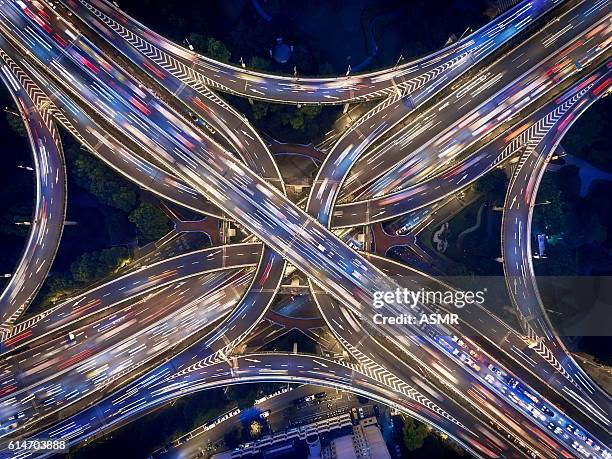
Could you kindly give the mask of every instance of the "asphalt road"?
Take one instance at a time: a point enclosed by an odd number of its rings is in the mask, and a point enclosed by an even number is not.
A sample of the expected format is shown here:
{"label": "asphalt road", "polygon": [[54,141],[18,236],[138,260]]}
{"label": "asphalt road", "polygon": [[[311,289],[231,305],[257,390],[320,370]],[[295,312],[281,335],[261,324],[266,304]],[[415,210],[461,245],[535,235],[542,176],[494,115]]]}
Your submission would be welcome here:
{"label": "asphalt road", "polygon": [[0,75],[15,101],[26,127],[33,157],[36,177],[36,199],[33,214],[30,222],[28,238],[23,252],[11,279],[0,295],[0,330],[4,325],[8,332],[16,320],[28,306],[44,282],[51,267],[62,236],[66,205],[66,174],[63,154],[58,133],[53,122],[47,115],[43,117],[28,94],[8,69],[4,66]]}

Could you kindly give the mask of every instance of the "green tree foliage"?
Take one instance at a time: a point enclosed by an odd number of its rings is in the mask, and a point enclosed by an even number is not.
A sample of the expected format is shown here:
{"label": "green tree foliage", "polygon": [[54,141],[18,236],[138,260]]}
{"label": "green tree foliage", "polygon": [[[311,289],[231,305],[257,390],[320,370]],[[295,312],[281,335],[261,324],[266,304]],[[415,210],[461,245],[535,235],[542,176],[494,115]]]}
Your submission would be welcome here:
{"label": "green tree foliage", "polygon": [[321,112],[322,107],[318,105],[306,105],[296,110],[290,120],[290,123],[293,128],[297,130],[304,130],[307,122],[317,117]]}
{"label": "green tree foliage", "polygon": [[507,179],[505,172],[501,169],[497,169],[497,168],[480,178],[476,183],[476,187],[477,191],[487,196],[487,199],[493,198],[499,198],[505,196]]}
{"label": "green tree foliage", "polygon": [[553,179],[549,174],[545,174],[542,179],[540,185],[537,198],[537,202],[541,204],[538,209],[537,213],[538,221],[543,228],[536,228],[537,230],[544,231],[549,235],[558,234],[563,231],[565,222],[564,215],[564,210],[561,192]]}
{"label": "green tree foliage", "polygon": [[426,425],[414,419],[405,417],[404,419],[403,434],[403,439],[405,447],[410,451],[416,450],[422,447],[425,439],[429,434]]}
{"label": "green tree foliage", "polygon": [[255,401],[258,397],[258,385],[252,384],[242,384],[238,385],[233,385],[228,387],[226,391],[226,397],[231,400],[234,400],[237,404],[238,408],[243,409],[247,409],[253,406]]}
{"label": "green tree foliage", "polygon": [[195,33],[191,33],[188,38],[189,42],[193,46],[195,50],[221,62],[229,63],[231,56],[231,54],[227,47],[220,41],[214,38],[210,37],[207,38],[201,34]]}
{"label": "green tree foliage", "polygon": [[304,130],[305,125],[305,121],[303,115],[302,117],[299,111],[295,113],[295,115],[289,118],[289,122],[294,130]]}
{"label": "green tree foliage", "polygon": [[254,118],[259,120],[267,117],[271,127],[282,126],[289,126],[297,131],[304,131],[308,123],[315,119],[321,113],[322,107],[317,105],[309,105],[298,108],[292,106],[279,104],[271,104],[263,102],[254,102],[251,106]]}
{"label": "green tree foliage", "polygon": [[262,58],[258,56],[253,56],[249,61],[248,65],[247,67],[254,70],[263,71],[268,70],[270,67],[271,63],[268,59]]}
{"label": "green tree foliage", "polygon": [[206,53],[208,45],[206,37],[201,34],[195,33],[191,33],[188,37],[189,43],[193,46],[195,50],[202,53]]}
{"label": "green tree foliage", "polygon": [[299,112],[307,119],[312,119],[319,115],[321,113],[322,107],[319,105],[305,105],[299,109]]}
{"label": "green tree foliage", "polygon": [[227,48],[222,42],[211,37],[208,37],[207,43],[206,54],[210,57],[216,60],[227,63],[230,61],[231,55],[230,51]]}
{"label": "green tree foliage", "polygon": [[12,113],[6,112],[6,118],[8,123],[12,130],[17,134],[22,137],[27,137],[27,131],[21,117]]}
{"label": "green tree foliage", "polygon": [[70,274],[71,273],[58,273],[50,276],[47,281],[47,285],[50,291],[56,294],[62,294],[67,293],[71,291],[75,288],[75,284]]}
{"label": "green tree foliage", "polygon": [[[205,422],[229,410],[234,405],[226,400],[221,389],[212,389],[181,398],[174,403],[166,406],[147,415],[146,422],[136,422],[130,423],[118,429],[110,436],[105,437],[104,441],[82,444],[71,451],[72,457],[129,458],[140,458],[149,457],[152,451],[167,444],[174,439],[186,433]],[[240,440],[240,430],[236,439]]]}
{"label": "green tree foliage", "polygon": [[136,205],[138,199],[137,188],[131,183],[123,179],[106,166],[100,161],[88,155],[79,153],[74,159],[72,163],[76,183],[97,198],[101,203],[121,210],[125,212],[130,212]]}
{"label": "green tree foliage", "polygon": [[145,240],[152,241],[160,238],[166,234],[171,229],[169,220],[164,212],[157,207],[147,203],[141,203],[135,210],[131,212],[128,218],[130,222],[134,223]]}
{"label": "green tree foliage", "polygon": [[263,102],[254,101],[251,107],[253,113],[254,119],[259,120],[265,118],[268,113],[270,105],[270,104]]}
{"label": "green tree foliage", "polygon": [[82,255],[70,265],[70,270],[73,280],[78,283],[89,283],[97,280],[105,276],[120,265],[122,261],[128,258],[128,250],[124,247],[114,247],[99,251],[86,253]]}

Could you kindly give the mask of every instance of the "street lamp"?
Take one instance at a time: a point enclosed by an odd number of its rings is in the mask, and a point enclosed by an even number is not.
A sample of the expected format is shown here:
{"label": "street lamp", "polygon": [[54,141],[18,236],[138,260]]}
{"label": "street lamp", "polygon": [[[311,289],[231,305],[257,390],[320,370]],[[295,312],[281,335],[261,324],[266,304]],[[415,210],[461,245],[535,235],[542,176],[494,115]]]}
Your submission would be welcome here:
{"label": "street lamp", "polygon": [[13,115],[20,117],[20,115],[14,111],[9,108],[10,107],[5,106],[4,109],[4,111]]}
{"label": "street lamp", "polygon": [[468,26],[461,36],[460,35],[459,40],[461,40],[465,34],[469,31],[470,33],[474,31],[473,30],[472,28]]}
{"label": "street lamp", "polygon": [[396,62],[394,66],[394,68],[396,68],[404,58],[403,54],[400,54],[400,55]]}

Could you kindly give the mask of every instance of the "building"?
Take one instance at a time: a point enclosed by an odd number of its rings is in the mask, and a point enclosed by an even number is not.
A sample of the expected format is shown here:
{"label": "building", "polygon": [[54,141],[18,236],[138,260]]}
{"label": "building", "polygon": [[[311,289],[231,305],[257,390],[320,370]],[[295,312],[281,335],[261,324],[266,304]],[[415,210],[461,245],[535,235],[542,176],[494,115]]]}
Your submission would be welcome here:
{"label": "building", "polygon": [[377,423],[376,417],[372,416],[361,420],[354,426],[352,435],[347,435],[336,438],[322,451],[322,459],[353,459],[357,458],[372,459],[392,459]]}
{"label": "building", "polygon": [[321,459],[321,442],[318,433],[311,433],[306,437],[306,441],[309,449],[309,454],[308,459]]}
{"label": "building", "polygon": [[[319,452],[319,458],[321,449],[320,435],[348,429],[352,426],[350,412],[338,415],[302,426],[296,427],[266,435],[254,441],[241,445],[234,449],[213,455],[213,459],[229,459],[246,458],[259,455],[259,457],[280,457],[282,453],[287,453],[284,457],[291,456],[291,450],[297,450],[299,444],[304,445],[308,444],[308,449],[310,456]],[[311,459],[318,459],[315,455]]]}

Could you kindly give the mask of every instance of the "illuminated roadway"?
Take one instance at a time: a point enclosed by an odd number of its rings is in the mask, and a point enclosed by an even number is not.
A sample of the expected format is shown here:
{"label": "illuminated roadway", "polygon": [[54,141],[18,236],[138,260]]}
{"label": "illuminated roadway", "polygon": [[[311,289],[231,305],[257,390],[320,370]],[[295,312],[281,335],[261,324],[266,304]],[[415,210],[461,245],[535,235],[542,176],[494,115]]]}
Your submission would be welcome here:
{"label": "illuminated roadway", "polygon": [[[424,78],[417,78],[412,82],[407,90],[393,94],[350,125],[346,132],[336,142],[325,159],[314,181],[313,190],[310,194],[306,210],[312,215],[318,215],[318,220],[329,226],[328,218],[337,199],[350,185],[350,176],[357,167],[362,171],[372,167],[369,161],[358,162],[365,155],[370,145],[403,120],[417,108],[424,104],[439,91],[449,85],[480,61],[503,45],[522,31],[535,19],[553,6],[554,2],[521,4],[497,18],[470,36],[470,45],[458,53],[450,55]],[[312,207],[314,197],[321,199],[322,195],[326,197],[322,208],[317,210]],[[392,164],[403,156],[403,152],[396,150],[391,159]],[[450,114],[452,110],[446,110],[443,115]]]}
{"label": "illuminated roadway", "polygon": [[[334,228],[350,227],[388,220],[429,205],[468,185],[510,157],[514,152],[502,151],[508,131],[501,131],[497,137],[487,145],[471,154],[465,155],[445,170],[402,190],[365,200],[355,200],[345,204],[337,204],[333,213],[332,224]],[[513,84],[511,88],[501,92],[477,111],[461,120],[456,128],[445,135],[452,135],[452,139],[473,138],[475,129],[479,130],[486,126],[478,122],[469,122],[480,114],[504,112],[507,119],[515,116],[524,109],[524,101],[542,99],[553,89],[578,73],[575,62],[582,57],[585,61],[594,59],[609,50],[612,30],[608,14],[604,14],[594,27],[589,28],[589,40],[582,43],[576,42],[557,53],[549,60]],[[429,162],[444,156],[444,152],[432,147],[421,152],[418,161]],[[408,177],[417,172],[413,169],[409,168],[402,173]],[[521,119],[517,117],[513,122],[514,126],[521,125]]]}
{"label": "illuminated roadway", "polygon": [[502,229],[503,265],[510,298],[520,314],[521,324],[528,332],[528,336],[537,343],[535,347],[546,346],[557,361],[559,370],[594,401],[595,406],[577,395],[575,387],[565,388],[564,392],[591,416],[597,416],[606,426],[610,423],[605,414],[612,405],[612,401],[607,393],[591,382],[590,378],[578,365],[553,331],[539,293],[532,263],[531,222],[540,180],[553,153],[564,135],[579,115],[609,90],[612,83],[612,61],[608,61],[608,71],[602,75],[593,75],[583,81],[572,91],[556,99],[547,110],[542,110],[537,122],[510,140],[507,149],[521,148],[521,155],[516,169],[512,175],[504,206]]}
{"label": "illuminated roadway", "polygon": [[[281,254],[318,281],[337,297],[358,311],[366,304],[371,304],[373,290],[393,290],[395,284],[360,257],[356,255],[340,241],[323,228],[308,219],[277,192],[229,157],[223,149],[209,140],[205,141],[184,122],[168,114],[162,103],[146,95],[141,99],[146,111],[133,101],[129,104],[124,101],[125,92],[130,93],[134,88],[110,79],[106,75],[120,73],[117,68],[111,72],[99,74],[100,82],[122,87],[120,93],[115,92],[112,96],[118,107],[130,114],[128,118],[113,110],[111,124],[135,143],[149,147],[158,154],[157,160],[200,192],[212,194],[211,199],[260,236],[269,245],[276,248]],[[37,39],[48,42],[48,53],[36,48],[32,50],[42,63],[54,55],[53,63],[78,81],[63,82],[75,96],[90,104],[104,103],[95,91],[90,90],[88,83],[79,83],[80,78],[86,81],[92,78],[91,72],[84,72],[75,64],[52,50],[57,46],[40,33]],[[445,346],[440,340],[435,327],[426,327],[422,337],[430,350],[419,350],[421,361],[425,359],[424,352],[443,355]],[[196,148],[203,142],[230,166],[220,167],[218,163],[207,161],[208,150]],[[203,167],[212,175],[219,171],[223,176],[223,181],[218,177],[203,177],[193,167],[192,162]],[[261,192],[249,199],[235,187],[238,183],[247,191],[256,189]],[[175,133],[172,139],[159,134],[158,127],[165,132]],[[304,250],[298,255],[287,251],[297,247]],[[510,410],[526,411],[519,403]],[[227,206],[227,202],[240,205],[230,210]],[[143,128],[149,137],[144,138],[138,132]],[[467,371],[463,368],[458,371],[463,378]],[[455,362],[451,362],[451,368],[462,367]],[[170,158],[166,155],[171,151],[178,156]],[[357,292],[348,286],[357,283]],[[273,219],[280,219],[281,228]],[[476,387],[481,388],[483,382],[478,382]],[[19,16],[11,18],[19,23]],[[153,118],[156,122],[147,127]],[[310,263],[318,264],[315,270]],[[149,112],[145,118],[140,113]],[[334,265],[338,265],[343,269],[337,270]],[[129,76],[124,75],[125,80],[130,81]],[[191,156],[192,149],[198,152]]]}
{"label": "illuminated roadway", "polygon": [[[160,36],[105,1],[70,0],[65,3],[85,13],[84,7],[103,21],[112,20],[119,28],[123,25],[136,37],[144,42],[143,47],[152,56],[159,58],[159,62],[166,61],[169,69],[176,73],[188,74],[189,78],[213,89],[255,99],[281,103],[297,103],[336,104],[380,98],[399,93],[407,93],[458,63],[461,67],[467,50],[474,51],[473,59],[477,59],[498,45],[497,39],[503,41],[558,1],[539,0],[525,4],[497,18],[478,32],[426,57],[388,69],[361,75],[351,75],[335,78],[295,78],[261,73],[218,62],[185,49]],[[119,42],[118,47],[126,47],[124,43]],[[175,60],[171,65],[168,58]]]}
{"label": "illuminated roadway", "polygon": [[[32,100],[4,66],[0,71],[0,75],[15,101],[26,127],[34,161],[34,169],[36,176],[36,202],[29,228],[29,233],[25,248],[12,277],[0,295],[0,329],[4,328],[8,332],[16,319],[33,299],[45,280],[53,261],[62,235],[66,205],[66,179],[64,159],[59,135],[47,111],[38,111]],[[0,330],[0,340],[3,334]]]}

